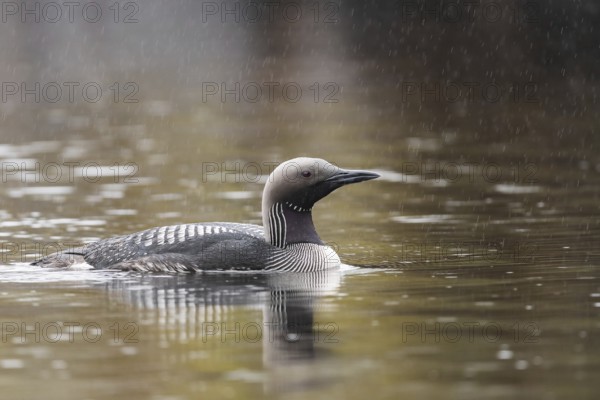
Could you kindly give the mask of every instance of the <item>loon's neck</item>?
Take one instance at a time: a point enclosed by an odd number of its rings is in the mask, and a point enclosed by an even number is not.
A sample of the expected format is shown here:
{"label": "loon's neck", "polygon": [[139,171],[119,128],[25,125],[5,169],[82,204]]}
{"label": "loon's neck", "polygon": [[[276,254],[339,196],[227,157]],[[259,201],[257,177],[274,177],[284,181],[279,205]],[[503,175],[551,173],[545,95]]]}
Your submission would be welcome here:
{"label": "loon's neck", "polygon": [[313,223],[311,210],[305,210],[288,203],[274,203],[267,211],[263,210],[263,223],[266,240],[275,247],[285,248],[287,244],[298,243],[313,243],[321,245],[323,244],[316,231]]}

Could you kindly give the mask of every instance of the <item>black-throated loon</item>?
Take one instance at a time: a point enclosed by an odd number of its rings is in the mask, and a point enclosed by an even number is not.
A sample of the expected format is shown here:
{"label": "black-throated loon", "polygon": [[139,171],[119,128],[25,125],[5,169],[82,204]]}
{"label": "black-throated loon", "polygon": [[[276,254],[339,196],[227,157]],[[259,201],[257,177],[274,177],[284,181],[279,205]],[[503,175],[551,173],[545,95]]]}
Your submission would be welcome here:
{"label": "black-throated loon", "polygon": [[312,208],[315,203],[341,186],[376,178],[380,175],[368,171],[344,170],[322,159],[300,157],[283,162],[271,173],[263,190],[262,207],[263,226],[237,223],[195,223],[158,227],[131,234],[102,240],[77,248],[47,256],[31,264],[46,267],[77,267],[157,272],[187,272],[221,270],[256,271],[285,271],[304,272],[322,270],[340,266],[340,260],[336,252],[320,240],[312,220]]}

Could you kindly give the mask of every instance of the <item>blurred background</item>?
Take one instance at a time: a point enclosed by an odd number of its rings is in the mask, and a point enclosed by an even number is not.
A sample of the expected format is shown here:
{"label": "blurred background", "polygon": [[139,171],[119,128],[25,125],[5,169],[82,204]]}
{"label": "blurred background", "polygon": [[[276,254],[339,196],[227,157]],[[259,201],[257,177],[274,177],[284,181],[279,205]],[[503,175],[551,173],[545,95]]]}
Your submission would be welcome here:
{"label": "blurred background", "polygon": [[[43,209],[56,216],[75,217],[104,214],[110,234],[120,233],[133,224],[148,227],[148,215],[172,222],[218,219],[259,221],[258,199],[262,185],[255,175],[267,175],[277,162],[300,155],[322,157],[341,166],[385,170],[379,201],[367,200],[371,210],[378,207],[390,213],[378,225],[405,212],[441,214],[440,202],[423,201],[429,194],[480,200],[506,190],[537,191],[537,187],[510,189],[516,185],[537,183],[549,188],[570,187],[580,181],[597,184],[600,173],[596,111],[599,40],[592,32],[599,18],[599,7],[589,2],[494,1],[460,2],[399,1],[367,2],[173,2],[151,0],[142,2],[77,2],[70,6],[54,2],[3,2],[0,46],[2,187],[6,213],[22,215]],[[337,209],[371,191],[364,185],[338,194]],[[382,228],[384,234],[397,235],[398,223]],[[587,204],[564,202],[566,209],[579,210]],[[322,205],[329,216],[334,201]],[[37,199],[50,195],[54,205]],[[327,231],[336,244],[341,237]]]}
{"label": "blurred background", "polygon": [[[248,366],[230,342],[219,347],[231,361],[185,341],[156,339],[175,335],[161,312],[150,319],[123,289],[103,290],[90,284],[55,283],[56,276],[27,283],[36,273],[18,270],[11,275],[7,266],[77,244],[160,225],[201,221],[261,222],[260,197],[265,176],[280,162],[296,156],[321,157],[343,167],[377,170],[382,178],[336,192],[315,208],[315,224],[323,240],[333,245],[347,264],[391,270],[346,278],[315,317],[338,323],[344,343],[326,349],[326,357],[291,370],[308,379],[288,383],[298,399],[309,389],[320,395],[350,398],[412,396],[466,398],[560,398],[566,395],[590,399],[598,389],[593,377],[598,365],[598,300],[600,160],[599,145],[600,4],[587,1],[349,1],[100,1],[68,3],[45,1],[3,2],[0,26],[0,164],[0,262],[4,267],[0,317],[19,322],[22,314],[35,321],[50,310],[66,310],[53,319],[107,318],[117,313],[121,321],[151,321],[139,331],[149,348],[126,349],[107,361],[115,372],[105,371],[106,382],[121,394],[162,399],[211,394],[227,397],[272,394],[265,380],[286,381],[252,352]],[[99,398],[115,395],[109,389],[85,390],[93,379],[93,366],[76,356],[93,353],[87,343],[58,350],[47,344],[40,353],[7,341],[1,367],[13,398],[29,398],[22,384],[32,377],[48,379],[49,399],[64,395],[61,378],[75,385],[80,396]],[[417,335],[405,342],[404,324],[472,322],[500,324],[505,332],[531,334],[537,341],[507,340],[451,343]],[[138,385],[127,383],[128,371],[160,372],[156,381],[140,376]],[[64,293],[88,299],[77,311]],[[170,385],[171,371],[184,373],[177,388]],[[54,299],[35,312],[29,306],[41,298]],[[359,373],[365,382],[343,384]],[[155,358],[150,350],[157,345],[163,350]],[[188,296],[164,289],[178,300]],[[130,284],[151,287],[156,281]],[[115,290],[124,301],[115,305]]]}

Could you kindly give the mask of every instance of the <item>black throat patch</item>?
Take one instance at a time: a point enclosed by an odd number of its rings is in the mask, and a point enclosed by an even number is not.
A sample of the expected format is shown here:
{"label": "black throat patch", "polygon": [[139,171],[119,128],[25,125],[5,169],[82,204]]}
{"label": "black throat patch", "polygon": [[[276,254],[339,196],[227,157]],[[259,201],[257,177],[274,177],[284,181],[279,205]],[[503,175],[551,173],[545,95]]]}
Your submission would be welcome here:
{"label": "black throat patch", "polygon": [[294,210],[294,206],[285,204],[283,208],[283,213],[285,218],[287,231],[286,234],[286,243],[312,243],[321,245],[323,244],[316,231],[312,219],[312,211],[305,209],[298,209]]}

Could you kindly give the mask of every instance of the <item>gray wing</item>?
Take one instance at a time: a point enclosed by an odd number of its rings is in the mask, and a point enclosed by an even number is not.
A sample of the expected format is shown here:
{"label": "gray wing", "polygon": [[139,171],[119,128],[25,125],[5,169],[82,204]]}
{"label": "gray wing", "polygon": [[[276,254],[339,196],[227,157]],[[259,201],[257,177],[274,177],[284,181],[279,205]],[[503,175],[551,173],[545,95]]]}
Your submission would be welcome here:
{"label": "gray wing", "polygon": [[202,223],[198,224],[186,224],[152,228],[139,232],[98,241],[85,246],[47,256],[32,263],[40,267],[68,268],[76,264],[88,265],[96,269],[112,269],[146,271],[171,271],[218,270],[239,269],[243,270],[262,269],[269,254],[274,248],[265,241],[262,227],[257,225],[232,223]]}
{"label": "gray wing", "polygon": [[85,247],[84,261],[98,269],[112,269],[146,271],[170,271],[219,270],[235,269],[248,270],[262,268],[271,247],[264,239],[262,227],[248,224],[220,223],[216,224],[185,224],[153,228],[129,235],[112,238],[93,243]]}

